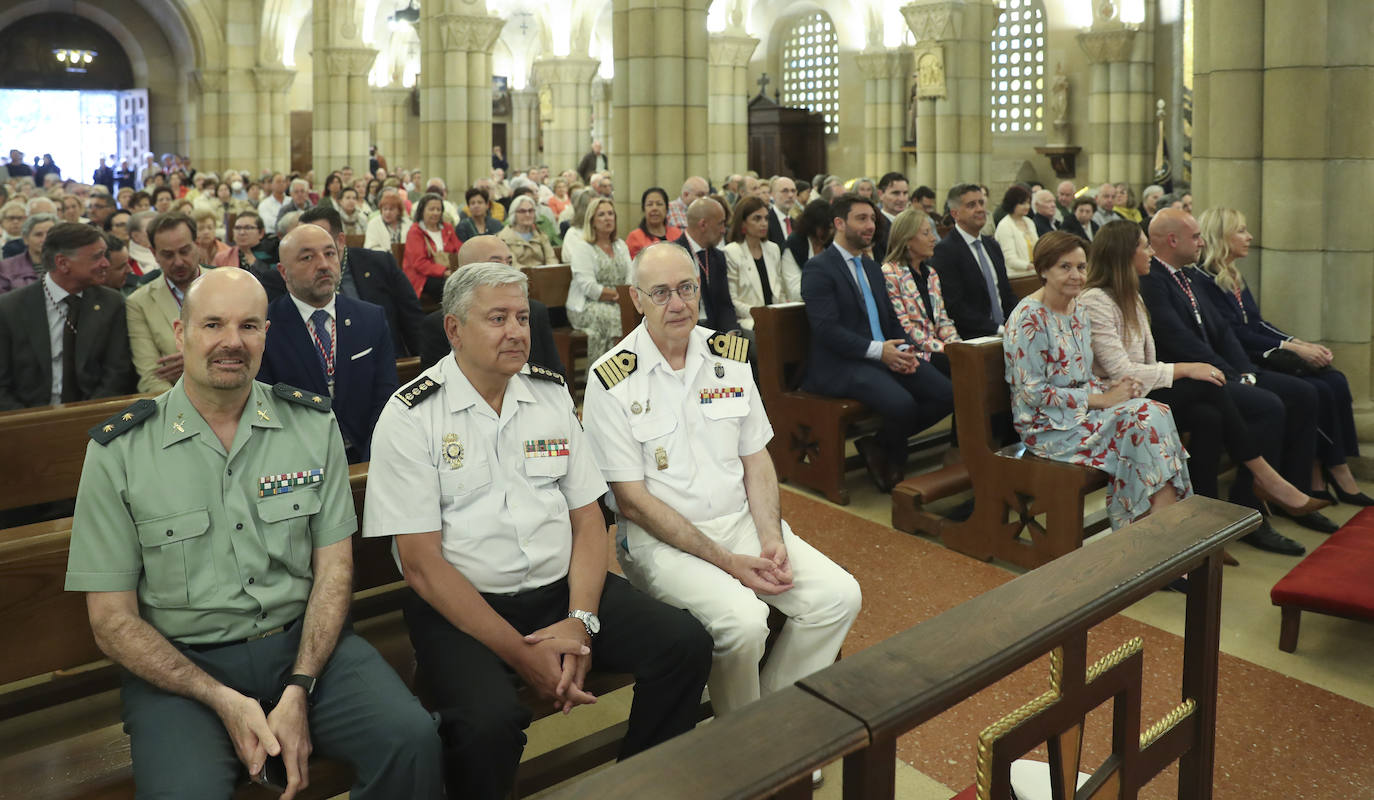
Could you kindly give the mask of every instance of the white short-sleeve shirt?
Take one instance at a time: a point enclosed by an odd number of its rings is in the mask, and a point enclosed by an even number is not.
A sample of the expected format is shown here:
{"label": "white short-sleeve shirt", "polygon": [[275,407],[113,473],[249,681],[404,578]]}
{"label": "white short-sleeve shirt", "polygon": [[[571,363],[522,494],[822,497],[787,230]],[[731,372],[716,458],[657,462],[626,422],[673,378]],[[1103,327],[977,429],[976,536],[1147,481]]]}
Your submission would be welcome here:
{"label": "white short-sleeve shirt", "polygon": [[567,575],[571,553],[572,532],[569,511],[593,502],[606,491],[568,392],[562,383],[532,376],[528,365],[509,380],[499,416],[477,392],[452,357],[446,357],[390,398],[374,430],[362,535],[388,536],[441,530],[443,556],[482,593],[512,594],[544,586]]}
{"label": "white short-sleeve shirt", "polygon": [[[693,330],[683,371],[673,371],[642,324],[594,365],[590,371],[583,416],[591,447],[606,482],[644,481],[649,492],[693,522],[710,520],[747,508],[742,457],[764,449],[773,434],[747,362],[715,354],[708,340],[713,334],[699,326]],[[610,375],[621,374],[632,353],[633,371],[606,389],[598,368],[611,361]],[[731,353],[743,359],[746,345],[740,338],[716,335],[736,344]]]}

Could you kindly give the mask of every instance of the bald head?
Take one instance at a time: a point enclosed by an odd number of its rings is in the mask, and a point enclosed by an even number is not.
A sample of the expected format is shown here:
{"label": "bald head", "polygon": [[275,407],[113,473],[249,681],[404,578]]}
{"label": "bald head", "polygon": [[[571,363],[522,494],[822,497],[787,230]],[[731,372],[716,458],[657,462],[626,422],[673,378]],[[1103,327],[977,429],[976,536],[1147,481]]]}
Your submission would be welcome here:
{"label": "bald head", "polygon": [[298,226],[285,235],[281,241],[279,250],[280,262],[285,263],[294,262],[303,248],[308,247],[323,247],[326,242],[333,243],[333,238],[327,230],[321,226],[308,224]]}
{"label": "bald head", "polygon": [[458,253],[457,266],[461,268],[476,263],[498,263],[508,265],[513,264],[513,256],[507,244],[494,235],[480,235],[468,239],[462,246]]}
{"label": "bald head", "polygon": [[1151,246],[1158,258],[1165,263],[1177,269],[1196,262],[1200,251],[1202,241],[1198,224],[1192,215],[1180,209],[1168,208],[1159,211],[1151,220],[1149,234]]}
{"label": "bald head", "polygon": [[692,239],[700,246],[709,248],[718,243],[723,233],[725,213],[719,202],[707,197],[702,197],[692,202],[688,209],[687,215],[688,223],[688,231]]}
{"label": "bald head", "polygon": [[709,186],[707,182],[703,177],[697,176],[693,176],[688,178],[683,184],[681,192],[681,200],[686,204],[690,205],[698,199],[705,196],[709,190]]}
{"label": "bald head", "polygon": [[202,271],[201,276],[192,282],[185,294],[180,311],[180,319],[184,322],[191,321],[195,304],[200,296],[233,297],[235,306],[250,310],[257,309],[265,319],[266,314],[267,296],[259,281],[249,271],[238,269],[208,269]]}
{"label": "bald head", "polygon": [[227,402],[243,402],[261,365],[267,327],[267,296],[257,279],[248,271],[230,267],[207,270],[188,287],[183,300],[180,318],[172,323],[175,341],[183,356],[182,380],[187,392],[192,398],[216,395]]}

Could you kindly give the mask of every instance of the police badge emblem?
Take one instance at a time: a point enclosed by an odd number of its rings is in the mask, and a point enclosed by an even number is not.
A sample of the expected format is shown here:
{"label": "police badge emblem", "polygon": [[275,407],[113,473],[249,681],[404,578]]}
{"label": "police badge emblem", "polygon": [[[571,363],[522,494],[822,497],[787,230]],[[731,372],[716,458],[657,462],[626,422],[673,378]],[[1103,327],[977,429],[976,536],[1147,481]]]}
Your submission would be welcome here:
{"label": "police badge emblem", "polygon": [[443,443],[442,452],[444,460],[448,464],[450,469],[459,469],[463,464],[462,460],[464,453],[464,449],[456,434],[448,433],[443,438]]}

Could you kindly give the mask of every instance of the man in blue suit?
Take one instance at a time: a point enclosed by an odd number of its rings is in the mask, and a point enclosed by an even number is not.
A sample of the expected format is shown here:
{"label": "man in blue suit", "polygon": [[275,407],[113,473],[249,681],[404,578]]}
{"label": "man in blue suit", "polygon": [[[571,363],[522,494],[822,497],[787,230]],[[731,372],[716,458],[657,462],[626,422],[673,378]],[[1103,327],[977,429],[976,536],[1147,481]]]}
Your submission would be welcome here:
{"label": "man in blue suit", "polygon": [[805,263],[802,278],[802,293],[811,330],[811,353],[803,388],[816,393],[857,399],[876,411],[884,421],[877,437],[863,437],[855,443],[878,490],[888,493],[904,476],[908,439],[952,412],[952,383],[934,367],[914,356],[914,346],[897,319],[879,266],[861,253],[873,242],[877,211],[872,201],[849,192],[833,202],[834,244]]}
{"label": "man in blue suit", "polygon": [[341,271],[338,245],[323,228],[310,224],[298,226],[281,243],[279,267],[289,293],[268,304],[269,329],[258,380],[269,384],[284,382],[319,394],[330,393],[334,408],[350,464],[369,460],[372,431],[383,407],[398,385],[395,357],[387,318],[381,307],[338,293]]}

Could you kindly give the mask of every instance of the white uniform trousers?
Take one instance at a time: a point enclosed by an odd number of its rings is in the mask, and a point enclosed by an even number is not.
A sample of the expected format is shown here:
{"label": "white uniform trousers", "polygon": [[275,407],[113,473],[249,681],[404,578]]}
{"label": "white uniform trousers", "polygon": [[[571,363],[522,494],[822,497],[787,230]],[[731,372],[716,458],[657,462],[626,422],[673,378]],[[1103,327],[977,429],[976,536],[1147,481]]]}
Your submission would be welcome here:
{"label": "white uniform trousers", "polygon": [[[712,672],[707,686],[716,714],[726,713],[758,699],[763,694],[783,688],[833,663],[862,604],[859,582],[827,557],[795,535],[784,520],[781,527],[793,575],[793,588],[779,595],[759,595],[716,566],[664,543],[621,516],[619,561],[633,585],[656,599],[688,610],[710,633],[714,641]],[[749,510],[698,523],[698,530],[733,553],[758,556],[761,545]],[[781,610],[788,618],[763,669],[758,670],[768,632],[769,605]]]}

